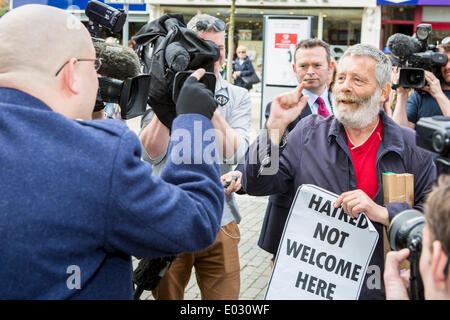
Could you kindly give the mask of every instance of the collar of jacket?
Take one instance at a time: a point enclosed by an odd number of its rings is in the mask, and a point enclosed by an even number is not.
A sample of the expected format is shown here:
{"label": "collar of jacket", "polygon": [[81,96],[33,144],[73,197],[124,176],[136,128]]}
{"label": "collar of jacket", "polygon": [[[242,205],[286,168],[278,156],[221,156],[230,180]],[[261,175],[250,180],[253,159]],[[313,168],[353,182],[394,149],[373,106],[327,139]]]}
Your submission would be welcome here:
{"label": "collar of jacket", "polygon": [[35,109],[35,108],[45,110],[54,111],[42,101],[35,97],[25,92],[16,89],[0,87],[0,104],[15,105],[23,107],[27,107]]}
{"label": "collar of jacket", "polygon": [[215,90],[217,92],[222,89],[227,89],[230,85],[230,83],[224,79],[223,78],[219,73],[218,79],[217,77],[216,81],[216,85]]}
{"label": "collar of jacket", "polygon": [[[398,153],[401,158],[403,158],[405,147],[405,143],[403,138],[404,134],[402,133],[403,128],[394,122],[385,112],[381,110],[379,114],[380,118],[382,122],[383,133],[383,137],[382,142],[380,146],[381,147],[388,151],[392,151]],[[338,139],[343,139],[340,141],[347,141],[345,131],[343,125],[333,116],[332,116],[330,128],[328,134],[328,142],[331,144],[332,141]],[[407,127],[403,129],[408,130]]]}

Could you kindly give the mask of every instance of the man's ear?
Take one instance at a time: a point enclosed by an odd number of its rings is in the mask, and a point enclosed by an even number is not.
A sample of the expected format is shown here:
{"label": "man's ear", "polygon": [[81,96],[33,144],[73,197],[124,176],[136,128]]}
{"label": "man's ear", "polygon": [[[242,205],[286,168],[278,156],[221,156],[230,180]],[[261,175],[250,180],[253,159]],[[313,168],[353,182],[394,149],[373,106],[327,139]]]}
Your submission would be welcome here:
{"label": "man's ear", "polygon": [[76,58],[71,58],[67,64],[62,71],[62,77],[64,88],[70,92],[76,95],[79,91],[78,85],[77,76],[75,72],[75,65],[77,62]]}
{"label": "man's ear", "polygon": [[333,61],[330,61],[328,70],[331,72],[334,68],[335,64],[336,63],[332,60]]}
{"label": "man's ear", "polygon": [[448,287],[447,280],[448,276],[445,276],[444,269],[448,261],[448,257],[445,253],[442,248],[442,244],[439,240],[435,240],[432,245],[433,246],[432,259],[431,264],[433,281],[436,288],[440,291],[447,290],[447,285]]}
{"label": "man's ear", "polygon": [[384,103],[388,98],[390,94],[391,90],[391,85],[392,84],[388,83],[384,86],[383,86],[381,90],[380,103]]}

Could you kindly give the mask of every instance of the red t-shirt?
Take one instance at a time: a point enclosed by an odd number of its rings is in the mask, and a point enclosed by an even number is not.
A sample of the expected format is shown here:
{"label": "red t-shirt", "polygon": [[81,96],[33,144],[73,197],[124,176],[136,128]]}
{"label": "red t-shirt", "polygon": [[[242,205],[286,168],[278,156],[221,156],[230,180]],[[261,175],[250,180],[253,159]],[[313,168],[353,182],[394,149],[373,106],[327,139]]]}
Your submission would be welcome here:
{"label": "red t-shirt", "polygon": [[370,136],[362,145],[355,147],[347,136],[348,145],[354,166],[357,185],[357,188],[363,190],[370,198],[374,198],[378,189],[378,181],[376,171],[376,157],[378,148],[383,136],[381,118],[377,126]]}

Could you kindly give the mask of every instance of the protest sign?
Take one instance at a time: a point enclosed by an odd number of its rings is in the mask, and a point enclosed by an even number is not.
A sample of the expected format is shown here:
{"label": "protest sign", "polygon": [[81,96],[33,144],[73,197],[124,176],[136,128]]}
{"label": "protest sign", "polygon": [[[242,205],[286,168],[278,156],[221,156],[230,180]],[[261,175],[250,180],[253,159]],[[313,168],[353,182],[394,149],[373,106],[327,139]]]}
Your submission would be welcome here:
{"label": "protest sign", "polygon": [[265,298],[274,300],[279,299],[288,299],[311,300],[320,299],[339,300],[343,299],[347,300],[358,299],[368,266],[378,239],[378,233],[366,215],[362,213],[357,219],[352,218],[343,211],[342,207],[334,208],[334,204],[338,196],[321,188],[311,185],[302,185],[298,189],[285,226]]}

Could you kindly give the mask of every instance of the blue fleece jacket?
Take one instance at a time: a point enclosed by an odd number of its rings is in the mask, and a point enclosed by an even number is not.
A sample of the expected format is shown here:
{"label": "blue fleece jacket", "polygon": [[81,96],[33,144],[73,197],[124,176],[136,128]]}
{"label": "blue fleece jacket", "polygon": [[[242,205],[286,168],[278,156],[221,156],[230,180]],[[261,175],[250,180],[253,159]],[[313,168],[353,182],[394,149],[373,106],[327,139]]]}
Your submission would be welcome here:
{"label": "blue fleece jacket", "polygon": [[[0,123],[1,133],[0,182],[0,299],[131,299],[133,290],[131,255],[139,257],[158,257],[203,250],[214,242],[219,228],[223,210],[224,196],[218,164],[175,164],[170,157],[161,178],[151,176],[151,166],[140,160],[141,148],[138,137],[119,120],[76,121],[68,119],[52,110],[41,101],[25,93],[12,89],[0,88]],[[178,144],[194,149],[194,140],[188,141],[188,137],[194,137],[194,123],[197,135],[212,128],[210,121],[202,115],[181,115],[174,121],[173,130],[182,129],[183,137],[171,145],[171,149],[178,146],[177,153],[194,162],[194,152],[181,148]],[[212,142],[208,139],[195,147],[210,148]]]}

